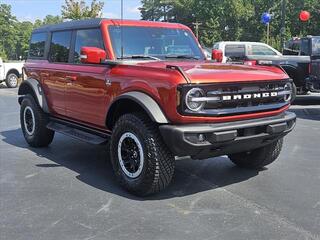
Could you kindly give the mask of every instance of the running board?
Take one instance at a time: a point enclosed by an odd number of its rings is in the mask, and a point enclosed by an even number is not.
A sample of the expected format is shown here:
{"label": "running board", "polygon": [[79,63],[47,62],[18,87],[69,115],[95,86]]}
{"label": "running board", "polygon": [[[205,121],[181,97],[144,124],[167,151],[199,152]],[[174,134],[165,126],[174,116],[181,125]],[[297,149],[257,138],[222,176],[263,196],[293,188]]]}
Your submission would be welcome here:
{"label": "running board", "polygon": [[96,134],[91,133],[74,127],[63,124],[56,122],[52,121],[47,124],[47,128],[52,130],[63,134],[69,136],[78,140],[97,145],[106,143],[108,141],[108,137],[107,135],[103,136],[99,136]]}

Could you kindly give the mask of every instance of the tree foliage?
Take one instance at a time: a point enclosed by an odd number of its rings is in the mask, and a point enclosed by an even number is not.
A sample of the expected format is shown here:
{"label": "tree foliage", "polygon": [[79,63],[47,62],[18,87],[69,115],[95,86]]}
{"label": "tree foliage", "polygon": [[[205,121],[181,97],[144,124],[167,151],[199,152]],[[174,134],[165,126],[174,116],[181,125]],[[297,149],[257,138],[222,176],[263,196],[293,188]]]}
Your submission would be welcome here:
{"label": "tree foliage", "polygon": [[[262,13],[269,11],[273,16],[270,26],[270,32],[271,36],[270,41],[271,45],[279,49],[280,45],[281,13],[281,0],[272,0],[270,1],[260,0],[173,0],[169,1],[165,0],[142,0],[142,7],[140,8],[142,19],[149,20],[177,22],[182,23],[194,29],[193,22],[198,22],[202,23],[199,29],[200,41],[206,45],[212,46],[213,42],[232,40],[261,41],[266,41],[266,26],[260,22]],[[320,35],[320,18],[318,17],[320,13],[320,0],[287,0],[286,15],[286,23],[285,36],[288,38],[293,36]],[[310,12],[311,16],[310,20],[306,23],[299,21],[298,17],[301,10],[306,10]]]}
{"label": "tree foliage", "polygon": [[11,13],[11,5],[1,4],[0,7],[0,37],[1,35],[0,42],[0,56],[5,59],[8,57],[8,49],[14,49],[16,48],[15,43],[17,42],[16,35],[17,30],[16,28],[17,24],[17,20]]}
{"label": "tree foliage", "polygon": [[101,17],[102,15],[102,11],[104,4],[104,2],[98,2],[95,0],[91,1],[91,7],[87,6],[84,0],[65,0],[65,5],[62,6],[62,10],[61,15],[62,13],[63,18],[68,19],[76,20],[81,19],[92,18]]}

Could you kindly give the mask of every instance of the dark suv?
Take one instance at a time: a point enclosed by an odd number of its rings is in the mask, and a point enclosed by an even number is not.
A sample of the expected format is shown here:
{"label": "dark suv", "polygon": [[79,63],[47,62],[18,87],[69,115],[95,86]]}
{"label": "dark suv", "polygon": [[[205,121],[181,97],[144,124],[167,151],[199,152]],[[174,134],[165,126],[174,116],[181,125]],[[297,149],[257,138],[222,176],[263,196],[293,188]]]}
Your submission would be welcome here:
{"label": "dark suv", "polygon": [[283,52],[283,54],[288,55],[310,56],[310,61],[306,69],[304,77],[304,85],[305,89],[311,91],[316,92],[320,92],[320,36],[306,36],[308,37],[290,39],[285,45]]}
{"label": "dark suv", "polygon": [[29,57],[24,67],[27,79],[19,87],[19,102],[21,106],[21,125],[24,136],[29,145],[33,147],[44,147],[52,143],[55,131],[94,144],[109,144],[111,159],[115,174],[121,185],[134,194],[145,195],[160,191],[169,184],[173,176],[176,156],[191,156],[191,158],[200,159],[227,154],[234,163],[242,167],[259,168],[271,163],[279,156],[284,136],[294,128],[296,115],[287,111],[293,98],[292,81],[285,72],[276,67],[224,65],[207,61],[199,44],[189,28],[180,24],[139,21],[100,19],[91,19],[64,23],[42,27],[33,31],[30,43]]}

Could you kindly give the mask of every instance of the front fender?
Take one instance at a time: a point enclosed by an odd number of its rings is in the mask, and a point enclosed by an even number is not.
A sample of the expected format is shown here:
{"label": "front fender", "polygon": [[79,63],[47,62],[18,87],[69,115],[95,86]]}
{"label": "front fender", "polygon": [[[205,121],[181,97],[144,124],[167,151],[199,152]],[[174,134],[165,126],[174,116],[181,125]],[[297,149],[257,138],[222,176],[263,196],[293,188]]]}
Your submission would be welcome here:
{"label": "front fender", "polygon": [[125,99],[132,100],[143,108],[151,119],[155,122],[161,124],[165,124],[169,123],[169,122],[158,104],[155,100],[148,95],[144,93],[136,91],[131,91],[133,92],[128,92],[121,95],[115,98],[111,105],[110,104],[109,110],[107,114],[107,118],[105,119],[108,119],[112,113],[112,111],[110,111],[117,102],[123,99]]}

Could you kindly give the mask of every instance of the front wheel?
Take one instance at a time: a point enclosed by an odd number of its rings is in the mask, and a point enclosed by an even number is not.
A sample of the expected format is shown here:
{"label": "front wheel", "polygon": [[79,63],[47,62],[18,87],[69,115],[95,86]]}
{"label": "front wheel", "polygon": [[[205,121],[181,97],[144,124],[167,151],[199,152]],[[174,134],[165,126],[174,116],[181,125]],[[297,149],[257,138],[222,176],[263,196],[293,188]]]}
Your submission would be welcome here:
{"label": "front wheel", "polygon": [[20,118],[21,126],[23,133],[25,139],[30,146],[35,147],[43,147],[48,146],[52,142],[54,135],[54,131],[50,130],[51,129],[46,128],[48,121],[46,114],[42,110],[31,95],[26,95],[21,103],[20,114]]}
{"label": "front wheel", "polygon": [[18,81],[19,77],[14,73],[9,73],[11,74],[8,74],[6,79],[5,81],[8,88],[16,88],[18,85]]}
{"label": "front wheel", "polygon": [[120,117],[113,130],[110,149],[113,168],[120,185],[133,194],[140,196],[144,196],[161,191],[170,183],[174,172],[174,167],[175,161],[173,156],[164,143],[159,133],[158,126],[154,123],[146,116],[143,114],[138,113],[134,114],[126,114]]}
{"label": "front wheel", "polygon": [[271,163],[277,159],[281,151],[283,143],[283,138],[280,138],[280,139],[270,144],[263,147],[246,152],[231,154],[228,156],[232,162],[241,167],[255,169],[259,169]]}

